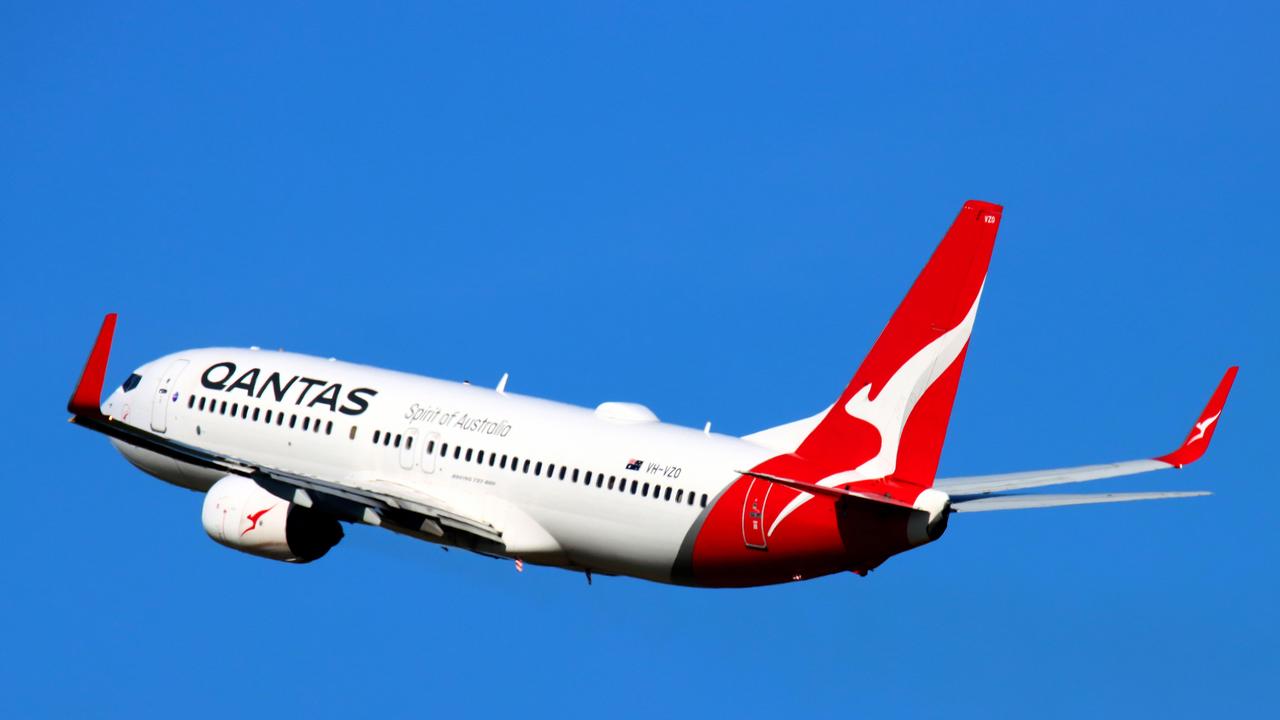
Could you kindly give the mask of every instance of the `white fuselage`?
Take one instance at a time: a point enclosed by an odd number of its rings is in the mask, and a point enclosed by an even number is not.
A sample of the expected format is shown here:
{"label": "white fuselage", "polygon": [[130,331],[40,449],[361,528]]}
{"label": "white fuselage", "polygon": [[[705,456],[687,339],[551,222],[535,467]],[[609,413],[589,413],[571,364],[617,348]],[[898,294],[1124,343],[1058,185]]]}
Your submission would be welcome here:
{"label": "white fuselage", "polygon": [[[642,406],[607,402],[595,410],[383,369],[290,353],[213,347],[171,354],[138,369],[141,380],[131,390],[117,389],[102,406],[105,414],[179,442],[265,466],[360,487],[423,496],[502,531],[508,554],[527,561],[668,582],[678,554],[717,495],[739,477],[735,470],[754,466],[775,452],[741,439],[662,423]],[[167,481],[204,492],[223,474],[116,442],[116,446],[135,464]]]}

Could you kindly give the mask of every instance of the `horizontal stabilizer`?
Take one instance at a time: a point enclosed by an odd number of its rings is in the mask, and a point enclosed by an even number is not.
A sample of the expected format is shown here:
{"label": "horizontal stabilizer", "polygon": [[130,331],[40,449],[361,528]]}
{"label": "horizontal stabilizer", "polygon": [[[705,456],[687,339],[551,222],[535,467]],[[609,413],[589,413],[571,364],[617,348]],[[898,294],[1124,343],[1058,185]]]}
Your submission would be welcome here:
{"label": "horizontal stabilizer", "polygon": [[1146,492],[1124,493],[1070,494],[1025,494],[995,495],[953,502],[952,509],[956,512],[979,512],[1003,510],[1012,510],[1092,504],[1137,501],[1205,496],[1212,494],[1204,491],[1191,492]]}
{"label": "horizontal stabilizer", "polygon": [[754,478],[787,487],[819,497],[835,500],[846,498],[851,498],[901,507],[914,510],[914,505],[900,501],[888,496],[850,490],[846,488],[826,486],[768,474],[750,471],[735,471],[741,475]]}

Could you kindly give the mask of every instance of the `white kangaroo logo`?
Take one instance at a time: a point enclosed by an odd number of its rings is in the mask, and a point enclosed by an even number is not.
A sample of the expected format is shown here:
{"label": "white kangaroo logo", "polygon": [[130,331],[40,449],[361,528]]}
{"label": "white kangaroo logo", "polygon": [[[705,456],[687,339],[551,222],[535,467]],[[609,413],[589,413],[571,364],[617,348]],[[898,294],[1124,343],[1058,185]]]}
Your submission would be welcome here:
{"label": "white kangaroo logo", "polygon": [[[871,424],[880,434],[880,447],[876,455],[855,469],[833,475],[818,481],[819,486],[832,487],[861,480],[887,477],[895,471],[901,432],[917,402],[929,388],[957,359],[969,340],[982,292],[981,286],[966,316],[957,326],[939,336],[906,361],[883,386],[875,399],[870,399],[871,384],[863,386],[844,404],[844,411],[853,417]],[[789,502],[774,520],[768,531],[770,537],[782,520],[814,496],[807,493],[800,493]]]}
{"label": "white kangaroo logo", "polygon": [[1219,418],[1221,411],[1195,424],[1198,432],[1187,440],[1187,445],[1203,438],[1210,426]]}

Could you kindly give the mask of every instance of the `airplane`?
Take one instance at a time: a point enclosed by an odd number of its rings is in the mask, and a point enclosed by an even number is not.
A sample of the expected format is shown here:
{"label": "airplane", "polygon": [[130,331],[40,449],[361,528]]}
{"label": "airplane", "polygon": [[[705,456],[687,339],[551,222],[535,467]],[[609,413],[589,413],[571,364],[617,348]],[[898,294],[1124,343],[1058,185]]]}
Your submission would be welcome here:
{"label": "airplane", "polygon": [[891,557],[940,539],[952,514],[1200,496],[1207,492],[1114,492],[1090,494],[1042,494],[1031,489],[1183,467],[1197,461],[1210,445],[1238,367],[1229,368],[1181,446],[1163,456],[1079,467],[954,478],[934,477],[1003,209],[999,204],[967,201],[852,378],[832,404],[810,417],[739,437],[668,424],[640,403],[605,402],[592,409],[507,392],[505,374],[496,387],[482,387],[301,354],[219,347],[180,351],[145,363],[101,401],[117,315],[107,314],[68,405],[71,423],[104,434],[129,463],[166,482],[203,493],[203,529],[218,543],[251,555],[304,564],[322,557],[344,537],[343,524],[364,524],[496,558],[581,572],[700,587],[744,587],[800,581],[849,571],[864,576]]}

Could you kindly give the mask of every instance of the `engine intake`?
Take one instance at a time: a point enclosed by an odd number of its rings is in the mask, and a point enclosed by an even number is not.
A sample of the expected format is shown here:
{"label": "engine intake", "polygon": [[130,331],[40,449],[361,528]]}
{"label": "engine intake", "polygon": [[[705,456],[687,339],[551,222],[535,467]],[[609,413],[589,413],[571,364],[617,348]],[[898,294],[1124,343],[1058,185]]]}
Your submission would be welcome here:
{"label": "engine intake", "polygon": [[319,559],[343,538],[343,531],[338,519],[279,498],[246,477],[230,475],[217,481],[207,492],[202,509],[202,523],[207,534],[215,541],[225,546],[250,554],[287,562],[304,563]]}

